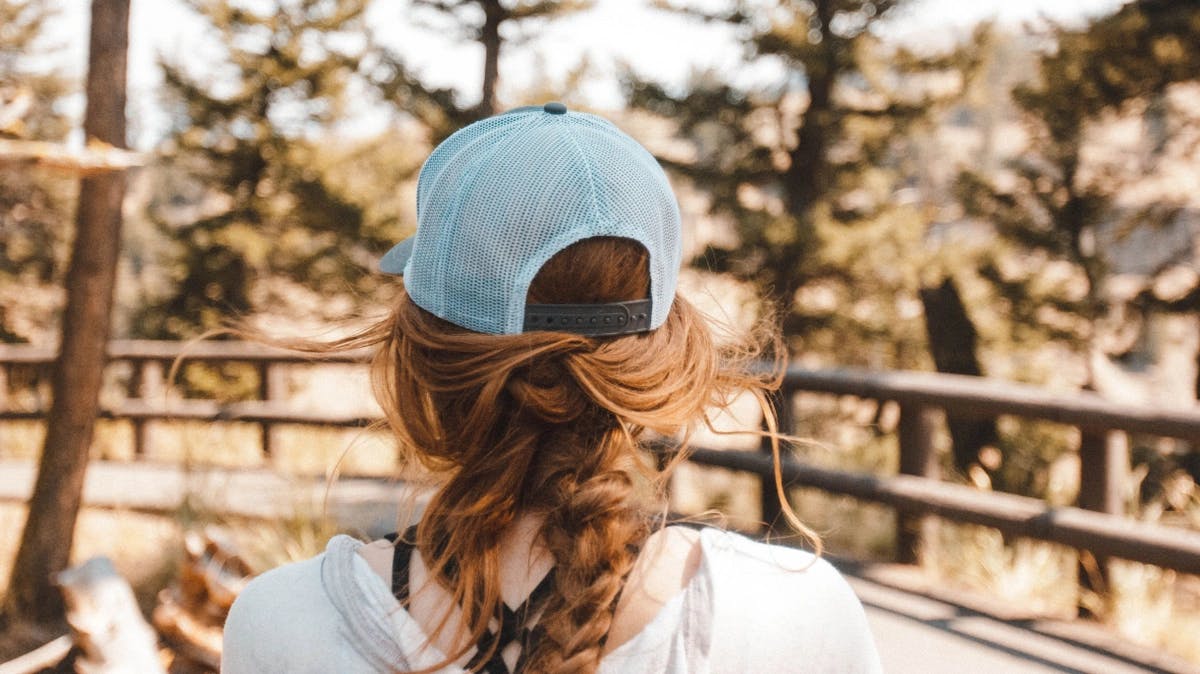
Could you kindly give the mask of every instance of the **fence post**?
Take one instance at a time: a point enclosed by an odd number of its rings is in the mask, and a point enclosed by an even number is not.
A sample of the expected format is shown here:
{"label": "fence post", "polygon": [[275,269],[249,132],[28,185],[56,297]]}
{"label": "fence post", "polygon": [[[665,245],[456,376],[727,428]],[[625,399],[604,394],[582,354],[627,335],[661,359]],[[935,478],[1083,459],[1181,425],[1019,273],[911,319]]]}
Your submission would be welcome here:
{"label": "fence post", "polygon": [[[275,393],[275,387],[272,378],[272,371],[271,362],[266,360],[258,362],[259,386],[259,400],[266,402],[272,400]],[[271,428],[269,423],[261,422],[261,443],[263,456],[268,458],[272,455]]]}
{"label": "fence post", "polygon": [[[899,434],[899,470],[900,474],[931,478],[938,478],[939,472],[933,437],[938,410],[927,406],[901,404],[900,409]],[[927,530],[927,517],[898,511],[896,525],[896,562],[914,565],[918,560],[918,551],[923,533]]]}
{"label": "fence post", "polygon": [[[0,410],[7,410],[9,406],[8,398],[9,388],[10,363],[5,362],[0,365]],[[0,431],[0,443],[3,440],[2,431]]]}
{"label": "fence post", "polygon": [[[130,377],[127,383],[127,397],[147,402],[157,397],[163,397],[166,367],[163,362],[156,360],[145,360],[138,358],[129,360],[132,367]],[[134,454],[135,461],[145,456],[149,432],[148,421],[136,418],[131,420],[133,430]]]}
{"label": "fence post", "polygon": [[[131,399],[145,400],[144,376],[145,372],[145,361],[138,359],[130,359],[131,370],[126,391],[127,397]],[[136,418],[130,420],[132,426],[134,458],[139,459],[145,456],[145,423],[142,419]]]}
{"label": "fence post", "polygon": [[[1078,507],[1108,514],[1123,515],[1125,506],[1125,490],[1129,468],[1128,434],[1118,431],[1081,429],[1079,450],[1080,468],[1080,485],[1077,501]],[[1108,600],[1108,582],[1107,559],[1081,550],[1078,574],[1081,586],[1098,594]],[[1080,606],[1081,617],[1093,614],[1086,606]]]}
{"label": "fence post", "polygon": [[[760,477],[761,518],[765,527],[765,533],[772,533],[782,515],[782,504],[776,489],[775,478],[772,474]],[[772,393],[768,398],[771,408],[775,411],[778,433],[789,434],[794,431],[794,417],[792,407],[793,392],[791,388],[784,386]],[[764,436],[760,445],[760,450],[769,456],[772,452],[771,438]]]}

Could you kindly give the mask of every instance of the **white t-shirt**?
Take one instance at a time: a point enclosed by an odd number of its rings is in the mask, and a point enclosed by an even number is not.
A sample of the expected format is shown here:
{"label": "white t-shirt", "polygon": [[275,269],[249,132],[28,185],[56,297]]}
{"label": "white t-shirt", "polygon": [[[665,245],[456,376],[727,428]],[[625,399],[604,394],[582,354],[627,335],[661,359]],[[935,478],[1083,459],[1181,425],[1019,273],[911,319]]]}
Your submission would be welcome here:
{"label": "white t-shirt", "polygon": [[[753,674],[799,672],[878,673],[882,670],[861,604],[840,574],[830,564],[804,551],[761,543],[714,528],[700,532],[701,560],[695,575],[638,634],[602,658],[600,674]],[[320,556],[274,569],[252,580],[233,605],[225,625],[222,674],[304,673],[373,674],[423,669],[444,659],[441,653],[428,643],[420,625],[398,604],[389,587],[356,551],[363,543],[346,536],[335,536]],[[462,668],[452,666],[439,670],[445,674],[461,674]]]}

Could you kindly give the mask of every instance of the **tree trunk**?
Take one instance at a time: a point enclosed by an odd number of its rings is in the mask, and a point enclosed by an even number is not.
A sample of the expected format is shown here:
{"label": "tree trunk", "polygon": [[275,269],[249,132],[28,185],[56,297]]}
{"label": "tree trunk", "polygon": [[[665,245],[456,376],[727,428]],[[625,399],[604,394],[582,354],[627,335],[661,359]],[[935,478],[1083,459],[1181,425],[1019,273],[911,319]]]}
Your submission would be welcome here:
{"label": "tree trunk", "polygon": [[1193,392],[1196,401],[1200,401],[1200,350],[1197,350],[1195,358],[1196,366],[1197,366],[1195,378],[1193,384]]}
{"label": "tree trunk", "polygon": [[819,21],[822,38],[818,57],[806,64],[805,75],[807,82],[808,103],[796,133],[797,143],[790,153],[790,163],[783,179],[786,193],[785,200],[788,211],[794,219],[795,230],[791,242],[774,256],[768,286],[784,311],[785,329],[801,333],[807,330],[794,312],[794,295],[808,280],[808,265],[814,262],[813,254],[818,245],[813,209],[828,192],[830,167],[826,155],[828,139],[832,134],[832,120],[836,118],[833,92],[839,73],[838,51],[849,48],[847,42],[832,31],[835,3],[831,0],[816,0],[813,16]]}
{"label": "tree trunk", "polygon": [[484,0],[482,3],[485,15],[484,23],[480,31],[480,39],[485,51],[481,98],[478,108],[478,117],[483,118],[495,114],[497,105],[496,94],[498,79],[498,64],[501,47],[500,24],[507,19],[506,11],[498,0]]}
{"label": "tree trunk", "polygon": [[[39,469],[9,587],[6,612],[39,621],[51,621],[62,616],[62,599],[50,580],[67,566],[81,497],[105,360],[120,239],[121,209],[125,186],[124,172],[115,171],[82,179],[76,215],[76,233],[66,279],[67,301],[62,320],[61,346],[52,381],[53,397]],[[129,0],[93,0],[92,9],[84,132],[89,141],[98,141],[125,148],[125,95]]]}
{"label": "tree trunk", "polygon": [[[921,288],[920,293],[931,355],[939,372],[975,376],[983,375],[977,357],[977,333],[952,279],[947,278],[937,288]],[[958,419],[948,416],[947,421],[952,440],[955,467],[963,475],[977,459],[980,448],[996,441],[995,420]]]}
{"label": "tree trunk", "polygon": [[809,211],[827,189],[829,165],[826,159],[826,147],[834,111],[833,88],[839,74],[838,51],[850,48],[845,40],[833,32],[831,25],[834,15],[834,3],[830,0],[818,0],[815,5],[815,18],[819,21],[822,40],[819,48],[821,57],[806,64],[808,104],[797,132],[797,142],[790,154],[790,164],[785,177],[788,210],[793,216],[805,220],[810,220]]}

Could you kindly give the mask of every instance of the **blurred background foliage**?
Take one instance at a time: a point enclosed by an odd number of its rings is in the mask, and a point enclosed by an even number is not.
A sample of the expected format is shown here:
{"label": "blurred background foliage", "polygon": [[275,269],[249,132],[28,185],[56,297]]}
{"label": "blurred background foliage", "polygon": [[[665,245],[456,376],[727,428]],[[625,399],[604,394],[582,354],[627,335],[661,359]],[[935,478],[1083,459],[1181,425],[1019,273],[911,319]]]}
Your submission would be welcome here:
{"label": "blurred background foliage", "polygon": [[[196,2],[193,6],[219,37],[226,51],[222,60],[193,73],[182,63],[163,62],[165,100],[172,128],[160,151],[162,174],[146,213],[171,250],[152,259],[169,270],[162,296],[148,296],[130,323],[131,335],[174,340],[216,327],[231,314],[241,315],[281,302],[279,295],[293,286],[323,295],[370,292],[374,277],[356,272],[393,236],[399,219],[395,212],[366,217],[366,199],[376,196],[369,189],[356,192],[332,181],[330,175],[346,169],[347,156],[323,150],[329,143],[320,131],[343,123],[353,93],[350,88],[362,62],[363,2],[282,4],[274,13],[258,13],[223,2]],[[373,183],[385,186],[408,177],[401,166],[390,176],[380,175]],[[214,82],[210,68],[223,76]]]}
{"label": "blurred background foliage", "polygon": [[[21,342],[53,330],[68,248],[68,238],[74,210],[75,180],[25,171],[0,170],[0,341]],[[59,107],[62,100],[80,86],[57,69],[42,66],[35,54],[56,48],[47,38],[48,26],[57,16],[51,3],[0,0],[0,139],[64,140],[75,122]]]}
{"label": "blurred background foliage", "polygon": [[[737,69],[695,69],[683,84],[654,80],[630,62],[619,70],[621,106],[600,111],[654,150],[680,193],[692,252],[687,273],[748,303],[730,315],[778,312],[794,363],[916,369],[1007,378],[1067,391],[1086,387],[1131,404],[1192,408],[1200,388],[1200,266],[1196,258],[1200,222],[1200,4],[1167,0],[1136,0],[1076,24],[1015,28],[985,24],[934,51],[888,39],[887,23],[917,0],[789,0],[780,2],[656,0],[663,15],[730,28],[743,49]],[[587,110],[581,91],[597,69],[585,54],[560,78],[536,72],[527,86],[502,81],[500,63],[527,48],[527,36],[595,7],[586,0],[410,0],[404,17],[417,28],[477,47],[480,89],[472,93],[426,80],[368,18],[372,0],[182,0],[215,48],[202,54],[163,54],[156,105],[168,122],[147,167],[134,172],[127,202],[116,338],[188,339],[237,316],[273,329],[311,334],[332,322],[378,311],[391,286],[373,270],[378,255],[413,230],[416,173],[430,148],[462,126],[507,108],[556,99]],[[70,178],[0,166],[0,341],[46,343],[55,333],[75,189]],[[0,0],[0,139],[68,141],[81,84],[55,64],[55,0]],[[975,484],[1069,503],[1076,436],[1055,425],[1012,421],[951,422],[944,452],[947,473]],[[801,449],[817,462],[888,468],[896,459],[886,410],[805,404],[799,430],[827,444]],[[1139,482],[1129,511],[1143,517],[1198,511],[1199,455],[1182,443],[1134,439],[1132,453]],[[191,393],[229,398],[253,396],[254,372],[191,365],[182,376]],[[365,111],[387,123],[364,124]]]}

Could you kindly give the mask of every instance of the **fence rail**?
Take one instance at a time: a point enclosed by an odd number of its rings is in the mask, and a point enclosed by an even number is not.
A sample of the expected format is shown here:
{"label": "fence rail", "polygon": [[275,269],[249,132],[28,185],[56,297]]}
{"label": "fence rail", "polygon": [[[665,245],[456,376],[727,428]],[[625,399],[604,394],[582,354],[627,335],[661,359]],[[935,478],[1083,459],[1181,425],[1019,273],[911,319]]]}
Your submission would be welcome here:
{"label": "fence rail", "polygon": [[[151,340],[114,340],[109,342],[107,351],[110,361],[142,362],[153,361],[170,362],[183,356],[188,361],[224,362],[233,361],[268,363],[352,363],[365,361],[368,355],[366,351],[355,351],[324,355],[312,355],[245,342],[212,340],[191,342]],[[0,365],[52,365],[57,355],[57,347],[25,344],[0,344]]]}
{"label": "fence rail", "polygon": [[[232,421],[271,426],[278,424],[317,426],[362,427],[383,420],[378,417],[346,413],[294,410],[278,402],[249,401],[226,403],[207,400],[177,400],[162,404],[139,400],[128,400],[114,406],[101,407],[100,419],[125,419],[135,423],[151,421]],[[38,420],[45,416],[45,410],[0,410],[0,420]]]}
{"label": "fence rail", "polygon": [[790,368],[783,385],[791,389],[893,401],[905,405],[941,408],[950,414],[964,418],[991,418],[1008,415],[1052,421],[1098,431],[1116,430],[1196,441],[1200,439],[1200,411],[1181,411],[1141,408],[1111,401],[1091,392],[1052,393],[1032,386],[969,376],[907,371],[875,371],[852,369],[815,370],[802,368]]}
{"label": "fence rail", "polygon": [[[908,513],[937,516],[955,521],[995,528],[1006,534],[1057,543],[1089,551],[1101,557],[1116,557],[1200,575],[1200,533],[1071,507],[1049,507],[1039,499],[995,492],[986,492],[967,486],[942,482],[928,478],[903,475],[883,477],[862,473],[822,468],[806,464],[791,457],[783,457],[781,465],[784,484],[816,488],[828,492],[886,504]],[[695,463],[747,472],[773,480],[773,463],[770,457],[754,452],[695,449],[690,458]]]}
{"label": "fence rail", "polygon": [[[937,411],[958,418],[994,418],[1006,415],[1055,422],[1077,427],[1080,431],[1080,488],[1076,505],[1083,509],[1118,516],[1123,515],[1129,468],[1129,433],[1181,439],[1195,443],[1200,437],[1200,411],[1139,408],[1110,401],[1092,392],[1053,393],[1032,386],[968,376],[916,372],[845,369],[818,370],[790,368],[784,380],[784,399],[799,390],[895,402],[899,404],[900,474],[935,479],[939,478],[938,463],[933,438],[938,422]],[[915,562],[922,528],[921,507],[903,507],[897,526],[897,559],[903,562]],[[777,505],[776,498],[764,498],[764,512]],[[1107,554],[1087,544],[1075,546],[1099,555]],[[941,516],[966,521],[964,511],[957,516]],[[764,477],[763,493],[769,485]]]}
{"label": "fence rail", "polygon": [[[274,366],[294,364],[348,364],[365,362],[369,355],[367,350],[359,350],[330,354],[308,354],[239,341],[204,341],[190,342],[147,340],[114,340],[109,342],[107,352],[110,362],[127,362],[133,367],[126,384],[130,400],[101,411],[103,418],[127,418],[133,423],[135,456],[144,456],[146,443],[146,421],[162,419],[246,421],[260,424],[263,453],[271,454],[271,426],[277,424],[344,426],[361,426],[372,421],[361,417],[292,411],[275,400],[279,386],[272,375]],[[198,400],[171,401],[157,407],[147,401],[150,392],[161,387],[170,368],[176,361],[209,363],[242,362],[256,366],[259,380],[258,400],[220,405],[214,401]],[[11,370],[15,365],[43,369],[53,366],[57,355],[57,347],[0,344],[0,419],[37,419],[44,414],[39,410],[9,410],[5,401]]]}
{"label": "fence rail", "polygon": [[[805,486],[894,506],[898,510],[897,561],[914,561],[924,517],[928,515],[995,528],[1007,534],[1061,543],[1102,557],[1119,557],[1191,573],[1200,573],[1200,532],[1140,522],[1123,517],[1123,491],[1128,471],[1127,434],[1133,433],[1200,441],[1200,412],[1137,408],[1110,402],[1093,393],[1053,393],[1025,385],[961,376],[911,372],[882,372],[848,369],[826,370],[790,368],[775,401],[782,429],[793,429],[794,395],[800,392],[839,395],[899,403],[900,475],[885,476],[817,468],[789,456],[783,458],[783,481],[792,486]],[[105,410],[105,416],[131,420],[140,454],[145,421],[179,419],[258,423],[263,429],[263,451],[270,454],[270,427],[275,424],[362,426],[377,420],[366,416],[292,411],[274,396],[277,387],[271,385],[273,366],[303,363],[354,363],[366,360],[363,352],[316,357],[236,342],[204,342],[195,344],[143,341],[115,341],[109,345],[110,360],[133,363],[129,389],[132,398]],[[1053,508],[1038,499],[985,491],[939,481],[934,440],[940,412],[960,418],[992,418],[1007,415],[1051,421],[1080,428],[1081,490],[1076,508]],[[189,361],[252,363],[259,369],[261,400],[223,404],[206,400],[178,400],[156,405],[139,396],[179,356]],[[762,478],[762,518],[770,524],[781,512],[774,486],[769,443],[757,451],[694,450],[690,458],[695,463],[749,472]],[[55,350],[43,347],[0,345],[0,376],[14,366],[48,367],[54,362]],[[0,419],[38,419],[42,412],[0,409]]]}

